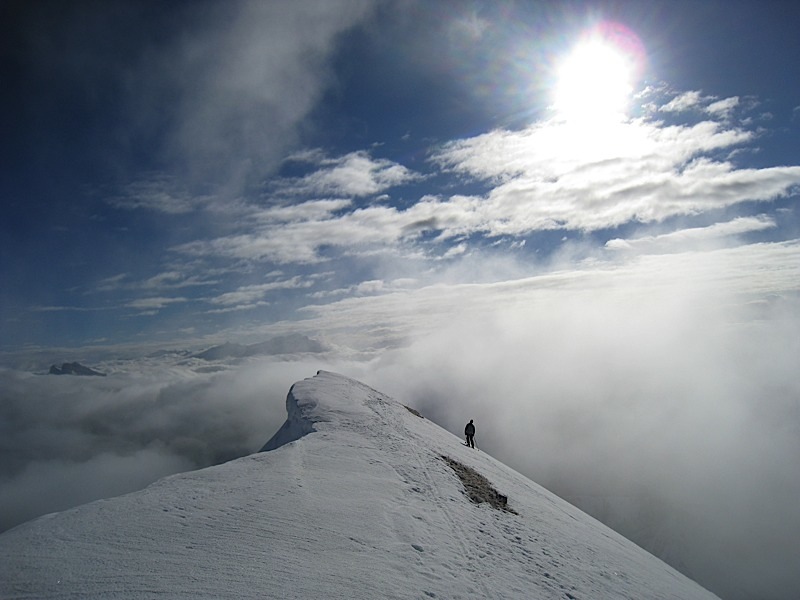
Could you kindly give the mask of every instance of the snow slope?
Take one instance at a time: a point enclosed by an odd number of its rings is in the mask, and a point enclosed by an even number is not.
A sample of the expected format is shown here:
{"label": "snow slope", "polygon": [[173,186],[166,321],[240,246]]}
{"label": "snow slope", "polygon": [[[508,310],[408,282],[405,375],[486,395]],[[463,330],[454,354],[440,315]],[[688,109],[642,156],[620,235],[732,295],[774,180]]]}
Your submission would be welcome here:
{"label": "snow slope", "polygon": [[[273,449],[218,466],[165,478],[142,491],[39,518],[0,535],[0,599],[89,598],[276,598],[383,598],[668,599],[713,599],[714,595],[616,533],[484,453],[466,448],[459,438],[359,382],[332,373],[322,372],[293,386],[286,401],[290,418],[266,446]],[[444,455],[482,474],[508,501],[509,511],[470,501],[460,480]]]}

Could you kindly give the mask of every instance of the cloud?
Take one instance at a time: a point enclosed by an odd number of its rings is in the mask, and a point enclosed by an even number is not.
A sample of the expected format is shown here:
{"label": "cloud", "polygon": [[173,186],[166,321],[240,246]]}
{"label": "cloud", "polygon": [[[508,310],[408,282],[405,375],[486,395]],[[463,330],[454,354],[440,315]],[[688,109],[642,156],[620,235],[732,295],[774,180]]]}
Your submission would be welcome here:
{"label": "cloud", "polygon": [[126,304],[127,307],[150,312],[159,310],[173,304],[187,302],[187,298],[175,297],[149,297],[147,298],[142,298],[131,301]]}
{"label": "cloud", "polygon": [[491,23],[487,20],[479,16],[476,12],[473,12],[452,20],[448,29],[448,35],[456,43],[475,43],[480,41],[491,27]]}
{"label": "cloud", "polygon": [[[690,126],[664,126],[639,120],[614,126],[611,138],[588,148],[582,132],[554,122],[539,123],[521,131],[497,131],[447,144],[433,158],[437,166],[489,182],[492,189],[484,197],[455,194],[448,197],[424,196],[406,209],[382,205],[356,207],[344,200],[313,200],[290,206],[269,208],[257,214],[257,231],[179,246],[176,250],[190,254],[282,262],[310,263],[320,260],[318,250],[325,246],[352,253],[381,245],[394,249],[426,232],[436,232],[435,242],[475,234],[490,236],[522,236],[532,232],[556,229],[602,230],[633,221],[652,222],[710,211],[748,201],[770,201],[793,193],[800,181],[800,166],[747,169],[710,157],[712,153],[731,149],[754,138],[750,132],[725,127],[710,120]],[[305,193],[332,191],[327,171],[324,176],[315,173],[308,182],[293,184]],[[352,182],[352,193],[383,190],[376,183],[342,178]],[[333,172],[352,161],[350,155],[336,160]],[[362,155],[357,159],[371,165]],[[399,183],[391,178],[385,185]]]}
{"label": "cloud", "polygon": [[359,197],[378,194],[392,187],[417,180],[421,177],[402,165],[386,159],[373,159],[364,150],[333,159],[324,157],[314,152],[295,155],[291,158],[295,163],[303,159],[323,168],[299,178],[285,179],[275,182],[276,187],[285,193],[302,195]]}
{"label": "cloud", "polygon": [[180,265],[174,263],[167,266],[167,270],[142,280],[134,280],[130,274],[124,273],[103,279],[94,285],[88,293],[115,293],[113,292],[142,290],[152,293],[166,293],[173,290],[196,287],[211,286],[219,283],[219,278],[225,272],[219,269],[204,268],[201,273],[192,273],[191,271],[196,265],[185,264]]}
{"label": "cloud", "polygon": [[689,91],[676,96],[665,104],[659,106],[657,110],[663,113],[676,113],[696,111],[718,119],[727,120],[731,118],[737,108],[754,108],[758,104],[751,98],[744,101],[737,96],[720,99],[715,96],[705,96],[699,91]]}
{"label": "cloud", "polygon": [[464,254],[467,250],[467,246],[464,242],[451,247],[446,251],[442,258],[450,258],[456,256]]}
{"label": "cloud", "polygon": [[[75,110],[83,135],[81,147],[65,144],[82,154],[92,147],[103,149],[90,158],[100,164],[95,172],[133,181],[110,195],[108,201],[117,208],[150,210],[174,216],[189,214],[209,199],[209,190],[231,197],[246,186],[259,183],[299,141],[297,128],[336,79],[329,60],[342,33],[368,20],[376,3],[371,0],[346,0],[279,2],[232,0],[224,3],[202,2],[198,5],[173,4],[157,9],[134,2],[110,2],[99,6],[78,2],[46,12],[14,10],[18,51],[26,82],[38,82],[25,90],[42,90],[35,113],[59,119],[59,109]],[[46,133],[52,141],[59,139],[58,124],[54,120]]]}
{"label": "cloud", "polygon": [[444,215],[448,208],[433,201],[422,201],[405,211],[384,205],[366,207],[339,215],[332,212],[345,204],[334,201],[311,201],[289,208],[267,209],[255,217],[257,224],[250,232],[231,235],[210,240],[199,240],[174,247],[175,252],[197,257],[217,257],[255,261],[268,261],[281,264],[307,264],[320,262],[319,248],[329,247],[353,253],[387,245],[392,246],[419,233],[419,229],[407,225],[429,222],[434,211]]}
{"label": "cloud", "polygon": [[631,302],[660,297],[669,298],[686,289],[692,289],[694,301],[710,310],[719,305],[729,305],[734,297],[742,307],[757,297],[792,295],[800,276],[800,247],[797,241],[776,243],[760,243],[712,249],[705,245],[701,249],[663,254],[604,255],[600,253],[579,264],[555,263],[538,275],[529,276],[527,265],[502,263],[495,259],[473,255],[467,264],[471,274],[491,272],[496,276],[485,283],[463,283],[463,278],[458,272],[451,276],[446,269],[432,277],[420,278],[415,285],[376,296],[346,298],[336,302],[306,306],[302,311],[307,317],[292,324],[307,333],[349,332],[348,344],[358,348],[373,347],[380,342],[372,338],[373,325],[377,323],[405,338],[423,337],[439,328],[440,323],[456,320],[467,321],[503,312],[505,306],[525,307],[533,313],[539,313],[557,298],[582,299],[589,303],[599,293],[614,290]]}
{"label": "cloud", "polygon": [[298,276],[285,280],[280,280],[262,284],[243,286],[234,291],[225,293],[210,299],[210,303],[230,307],[240,305],[250,306],[252,303],[260,301],[270,293],[276,290],[294,289],[299,288],[310,287],[313,283],[304,280]]}
{"label": "cloud", "polygon": [[3,391],[0,414],[0,531],[30,518],[91,500],[137,490],[165,475],[219,463],[251,453],[261,447],[285,420],[285,400],[290,384],[313,373],[317,363],[257,363],[232,372],[197,374],[188,368],[169,364],[169,354],[165,358],[123,363],[128,371],[119,372],[119,363],[112,361],[102,368],[110,373],[103,378],[36,375],[0,369],[0,387]]}
{"label": "cloud", "polygon": [[[531,276],[518,264],[516,279],[507,263],[495,282],[466,284],[442,270],[434,282],[373,280],[338,301],[305,308],[302,319],[247,328],[247,335],[295,331],[330,340],[340,354],[295,362],[260,362],[216,374],[193,373],[190,368],[154,359],[129,362],[97,380],[27,375],[0,370],[2,438],[1,513],[19,519],[61,507],[82,486],[100,495],[118,493],[120,480],[143,481],[136,464],[154,478],[174,469],[211,464],[256,450],[285,419],[284,399],[290,384],[323,368],[343,372],[387,392],[457,434],[470,417],[478,424],[477,442],[480,448],[597,515],[601,513],[636,541],[660,543],[708,584],[734,598],[747,583],[742,573],[769,573],[770,587],[789,596],[796,587],[797,544],[790,534],[800,523],[796,500],[800,479],[789,457],[800,452],[797,367],[800,335],[800,247],[796,241],[726,246],[718,238],[771,226],[769,219],[748,218],[652,240],[673,250],[682,234],[703,248],[666,253],[600,253],[585,262]],[[61,469],[79,479],[74,486],[44,502],[41,490],[59,488]],[[472,272],[498,272],[498,263],[473,254],[468,264]],[[105,486],[94,470],[120,472]],[[761,548],[776,547],[785,569]],[[719,565],[719,547],[726,547],[724,570]]]}
{"label": "cloud", "polygon": [[76,306],[34,306],[29,309],[35,312],[92,312],[110,310],[108,307],[98,307]]}
{"label": "cloud", "polygon": [[0,522],[0,531],[39,515],[63,510],[101,498],[119,495],[141,489],[160,477],[193,469],[196,465],[178,456],[171,455],[159,447],[135,450],[124,454],[103,453],[92,456],[84,461],[73,461],[56,458],[28,463],[22,471],[7,479],[3,479],[3,485],[0,489],[0,504],[3,508],[3,516]]}
{"label": "cloud", "polygon": [[305,201],[298,204],[271,207],[255,213],[254,216],[259,222],[280,224],[313,220],[325,220],[333,217],[335,213],[340,212],[352,206],[352,199],[323,199]]}
{"label": "cloud", "polygon": [[775,219],[765,214],[753,217],[740,217],[728,222],[720,223],[705,227],[692,228],[680,230],[665,234],[653,236],[645,236],[633,239],[613,239],[606,242],[606,247],[613,250],[631,250],[653,252],[675,251],[682,252],[692,249],[698,249],[725,239],[749,233],[767,230],[777,227]]}
{"label": "cloud", "polygon": [[[222,5],[206,4],[203,10],[187,9],[180,35],[173,36],[143,54],[138,72],[139,90],[132,100],[132,108],[149,127],[163,126],[164,154],[176,164],[183,164],[196,179],[206,182],[211,175],[224,183],[225,177],[234,182],[260,175],[278,164],[287,148],[296,140],[295,127],[313,107],[332,78],[326,63],[337,35],[358,23],[370,13],[371,1],[335,1],[328,2],[269,3],[242,1]],[[168,203],[159,205],[183,211],[186,203]]]}
{"label": "cloud", "polygon": [[185,189],[181,188],[174,178],[168,177],[162,174],[157,174],[148,179],[142,179],[130,183],[122,189],[120,195],[111,196],[105,199],[110,205],[122,209],[130,210],[141,209],[171,215],[185,214],[209,205],[214,200],[212,196],[191,194]]}
{"label": "cloud", "polygon": [[521,235],[532,231],[554,229],[598,230],[615,227],[631,221],[649,222],[660,221],[676,216],[696,214],[749,201],[769,201],[792,194],[800,182],[800,167],[777,167],[761,169],[736,168],[732,163],[715,159],[711,154],[737,146],[752,139],[752,134],[740,129],[727,129],[712,120],[689,126],[667,126],[641,121],[634,121],[614,126],[599,139],[585,137],[586,132],[550,122],[537,124],[521,131],[497,131],[447,144],[435,158],[439,164],[460,174],[489,182],[492,188],[483,202],[466,206],[459,198],[448,202],[453,209],[462,208],[460,221],[470,229],[484,232],[489,235]]}
{"label": "cloud", "polygon": [[[347,300],[314,309],[318,316],[310,326],[351,323],[356,341],[380,323],[382,335],[401,337],[407,342],[355,372],[369,383],[402,399],[457,434],[469,418],[476,419],[479,447],[587,510],[612,521],[626,535],[667,555],[724,597],[742,597],[755,573],[774,597],[791,597],[799,582],[792,566],[800,557],[792,532],[800,525],[796,496],[800,489],[800,477],[789,458],[800,452],[797,363],[800,352],[800,298],[797,294],[800,248],[796,243],[762,244],[710,251],[642,256],[623,264],[605,263],[513,282],[422,288],[417,292]],[[719,547],[727,548],[721,561]]]}
{"label": "cloud", "polygon": [[346,296],[354,296],[373,295],[392,292],[406,289],[418,287],[418,282],[414,279],[402,278],[389,281],[383,280],[367,280],[347,287],[324,291],[316,292],[309,294],[309,298],[313,300],[318,299],[339,297]]}
{"label": "cloud", "polygon": [[658,109],[664,112],[681,112],[698,107],[705,100],[700,91],[691,91],[685,92],[673,98]]}
{"label": "cloud", "polygon": [[[105,281],[107,290],[143,289],[157,298],[166,298],[172,290],[213,284],[230,290],[200,299],[204,314],[220,314],[270,306],[260,282],[252,280],[252,269],[329,264],[342,275],[332,284],[356,294],[359,281],[345,280],[344,273],[359,273],[365,281],[415,277],[423,261],[434,271],[442,271],[435,263],[464,261],[473,251],[497,245],[520,252],[536,252],[526,237],[542,232],[601,232],[633,224],[664,224],[656,240],[611,240],[607,250],[650,246],[650,253],[685,240],[698,248],[702,237],[732,244],[737,237],[723,225],[689,233],[677,218],[729,219],[722,210],[754,202],[767,203],[794,195],[800,185],[800,166],[745,168],[736,164],[738,153],[757,144],[760,134],[732,117],[751,106],[737,98],[715,99],[694,91],[661,103],[674,109],[696,105],[703,107],[701,120],[688,124],[667,124],[653,119],[662,113],[596,128],[578,128],[552,121],[541,121],[517,130],[501,129],[440,145],[427,162],[428,172],[415,172],[394,161],[374,156],[373,151],[358,151],[335,156],[317,148],[296,152],[283,162],[285,172],[302,174],[268,180],[257,200],[201,201],[191,209],[208,217],[214,226],[182,229],[202,232],[196,239],[176,240],[161,271],[137,282],[126,276]],[[597,248],[583,248],[566,240],[554,253],[595,253]],[[387,192],[405,185],[403,205],[384,201]],[[449,181],[435,195],[418,183],[435,178]],[[390,267],[394,271],[385,274],[381,269],[404,259],[414,261],[415,267]],[[750,232],[766,231],[765,222],[736,221],[738,227],[750,222]],[[336,290],[312,290],[312,299],[334,298]],[[668,238],[667,227],[683,227],[685,231]]]}
{"label": "cloud", "polygon": [[717,115],[723,118],[727,118],[735,108],[739,106],[740,102],[739,97],[731,97],[725,99],[719,100],[712,103],[706,108],[707,112],[713,115]]}
{"label": "cloud", "polygon": [[[631,222],[662,222],[672,217],[701,214],[747,202],[767,202],[794,194],[800,183],[800,166],[741,168],[714,157],[753,140],[753,134],[743,129],[726,127],[714,121],[703,121],[690,126],[667,126],[640,120],[615,125],[598,140],[561,123],[541,122],[519,131],[500,130],[446,144],[433,156],[433,164],[443,170],[485,182],[490,190],[484,195],[423,196],[405,209],[382,204],[357,207],[349,200],[315,199],[253,211],[250,230],[210,240],[199,240],[174,247],[175,252],[191,256],[307,264],[321,261],[321,247],[353,254],[375,250],[400,252],[428,233],[421,245],[433,256],[441,254],[430,245],[476,234],[487,237],[522,236],[535,232],[561,229],[591,231],[613,228]],[[405,179],[387,177],[379,184],[372,179],[374,162],[361,155],[356,158],[367,178],[327,177],[341,168],[349,173],[353,154],[337,159],[324,159],[337,165],[331,170],[293,182],[294,189],[306,193],[345,191],[346,180],[352,193],[378,192]]]}

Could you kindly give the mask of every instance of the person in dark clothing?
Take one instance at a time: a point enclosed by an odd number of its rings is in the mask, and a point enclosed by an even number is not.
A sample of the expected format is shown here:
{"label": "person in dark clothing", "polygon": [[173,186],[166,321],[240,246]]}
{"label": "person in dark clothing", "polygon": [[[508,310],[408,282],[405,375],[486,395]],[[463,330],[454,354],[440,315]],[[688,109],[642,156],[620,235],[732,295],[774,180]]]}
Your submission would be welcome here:
{"label": "person in dark clothing", "polygon": [[469,447],[474,448],[474,441],[475,427],[472,419],[468,423],[465,428],[466,444]]}

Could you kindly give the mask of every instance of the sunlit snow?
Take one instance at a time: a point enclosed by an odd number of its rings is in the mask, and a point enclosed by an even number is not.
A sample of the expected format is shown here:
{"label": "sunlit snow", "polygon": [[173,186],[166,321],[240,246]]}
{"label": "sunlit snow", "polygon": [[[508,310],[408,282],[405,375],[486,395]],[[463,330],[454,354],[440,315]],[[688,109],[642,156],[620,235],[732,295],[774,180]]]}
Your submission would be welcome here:
{"label": "sunlit snow", "polygon": [[[293,386],[287,398],[288,421],[265,446],[269,450],[203,470],[167,477],[142,491],[39,518],[0,535],[0,597],[10,600],[25,598],[403,598],[482,598],[597,599],[601,598],[712,599],[716,597],[632,543],[480,450],[467,449],[459,438],[392,399],[356,381],[332,373],[322,372]],[[453,463],[483,476],[508,502],[506,510],[469,498]]]}

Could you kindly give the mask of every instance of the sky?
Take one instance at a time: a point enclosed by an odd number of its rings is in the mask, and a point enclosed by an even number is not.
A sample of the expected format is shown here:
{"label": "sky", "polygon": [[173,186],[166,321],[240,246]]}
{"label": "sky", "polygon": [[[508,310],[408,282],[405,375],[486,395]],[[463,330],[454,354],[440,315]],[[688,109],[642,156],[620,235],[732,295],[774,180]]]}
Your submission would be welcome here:
{"label": "sky", "polygon": [[[46,489],[60,490],[67,505],[102,485],[90,476],[96,467],[118,475],[95,495],[126,492],[126,485],[253,451],[283,419],[283,399],[290,383],[325,366],[354,376],[416,407],[455,432],[475,417],[478,445],[531,478],[588,509],[599,498],[635,500],[638,517],[620,526],[628,536],[657,524],[672,531],[673,551],[695,578],[725,598],[794,598],[800,582],[791,569],[799,550],[787,532],[800,525],[800,478],[792,467],[800,449],[800,319],[799,134],[800,120],[800,9],[791,2],[328,2],[6,2],[2,4],[0,235],[0,343],[5,507],[26,507]],[[261,341],[292,332],[319,339],[331,350],[322,356],[210,374],[153,351]],[[90,381],[32,376],[63,360],[77,360],[115,375]],[[56,485],[65,468],[75,470],[75,491]]]}
{"label": "sky", "polygon": [[[794,208],[800,161],[798,145],[797,9],[790,3],[769,3],[769,11],[752,3],[583,3],[347,2],[194,2],[186,3],[6,2],[3,8],[3,147],[2,350],[229,338],[299,320],[351,299],[410,293],[437,283],[495,283],[601,260],[613,265],[683,247],[740,247],[761,242],[790,251],[798,234]],[[608,41],[629,65],[626,75],[615,73],[615,56],[572,77],[582,82],[558,98],[565,62],[592,38]],[[592,113],[597,106],[627,89],[626,103],[612,119]]]}

